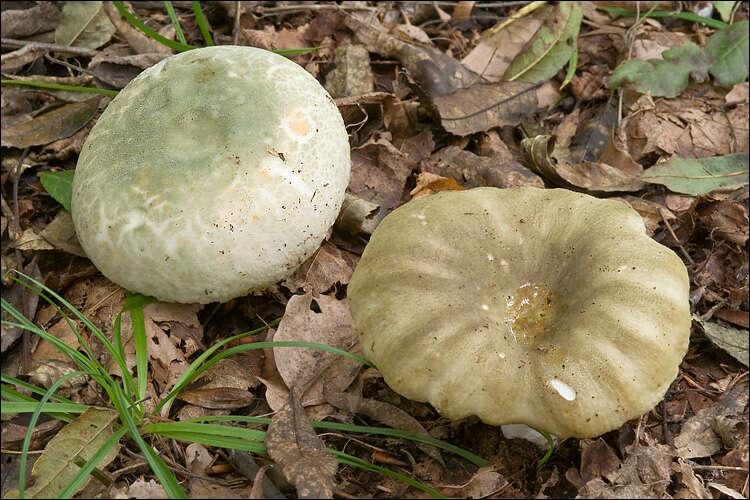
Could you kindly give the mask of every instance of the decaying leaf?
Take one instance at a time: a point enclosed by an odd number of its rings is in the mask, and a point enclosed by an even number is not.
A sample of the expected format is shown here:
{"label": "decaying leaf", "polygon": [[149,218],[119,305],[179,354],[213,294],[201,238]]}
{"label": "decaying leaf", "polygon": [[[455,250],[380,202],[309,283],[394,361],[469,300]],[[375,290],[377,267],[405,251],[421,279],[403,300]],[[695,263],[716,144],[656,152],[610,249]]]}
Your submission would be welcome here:
{"label": "decaying leaf", "polygon": [[715,345],[729,354],[747,367],[750,363],[750,355],[748,349],[748,335],[746,330],[721,325],[715,322],[707,321],[701,321],[700,323],[703,328],[705,334],[711,341]]}
{"label": "decaying leaf", "polygon": [[371,234],[374,230],[377,224],[376,214],[380,207],[375,204],[346,192],[342,207],[336,222],[337,227],[351,234],[356,235],[360,233]]}
{"label": "decaying leaf", "polygon": [[60,20],[55,30],[55,43],[65,45],[95,49],[107,42],[116,30],[103,9],[103,1],[69,1],[64,4]]}
{"label": "decaying leaf", "polygon": [[569,163],[570,152],[566,147],[556,145],[552,136],[541,135],[522,140],[522,146],[529,157],[531,164],[538,173],[561,187],[577,189],[583,189],[592,194],[617,191],[636,191],[643,188],[643,182],[639,179],[641,172],[641,167],[636,163],[624,152],[615,147],[611,138],[599,162],[591,162]]}
{"label": "decaying leaf", "polygon": [[[287,304],[284,316],[273,337],[274,341],[303,341],[324,344],[348,350],[356,343],[358,339],[347,303],[326,295],[314,296],[310,293],[292,296]],[[307,406],[324,402],[322,395],[323,381],[320,377],[332,364],[341,363],[358,369],[359,365],[354,361],[336,354],[316,349],[297,347],[274,347],[273,352],[277,369],[287,387],[304,389],[299,397],[305,396],[301,403]],[[320,312],[315,312],[311,308],[314,299]]]}
{"label": "decaying leaf", "polygon": [[72,135],[81,128],[93,117],[96,112],[100,97],[95,97],[79,103],[68,104],[30,120],[19,124],[3,128],[2,133],[2,145],[8,147],[23,148],[36,145],[46,144]]}
{"label": "decaying leaf", "polygon": [[361,45],[342,43],[335,49],[335,68],[327,74],[325,87],[334,98],[367,94],[372,92],[374,86],[372,70],[370,66],[369,53],[365,47]]}
{"label": "decaying leaf", "polygon": [[463,136],[497,127],[517,125],[536,111],[538,101],[536,93],[537,85],[525,82],[498,82],[496,83],[475,83],[469,87],[456,90],[451,93],[434,97],[433,103],[440,118],[440,122],[445,130],[455,135]]}
{"label": "decaying leaf", "polygon": [[514,160],[508,160],[499,156],[480,156],[455,146],[449,146],[436,152],[421,163],[420,170],[453,179],[461,185],[467,188],[483,186],[505,187],[529,186],[544,187],[543,181],[540,177]]}
{"label": "decaying leaf", "polygon": [[501,80],[506,70],[513,60],[524,48],[538,31],[547,17],[554,13],[554,7],[546,6],[529,15],[518,18],[511,18],[508,23],[504,20],[494,27],[487,30],[487,34],[471,52],[461,61],[464,66],[476,73],[493,82]]}
{"label": "decaying leaf", "polygon": [[82,257],[86,257],[86,255],[77,239],[73,225],[72,218],[69,212],[65,210],[60,210],[53,220],[40,232],[40,236],[56,248]]}
{"label": "decaying leaf", "polygon": [[[79,471],[79,466],[73,462],[78,456],[87,462],[105,443],[112,433],[112,424],[118,417],[113,411],[89,408],[72,422],[66,425],[46,446],[44,452],[35,463],[32,470],[32,476],[35,480],[34,484],[25,489],[25,498],[56,498],[63,489]],[[117,455],[119,445],[115,444],[106,453],[98,464],[100,468],[110,463]],[[7,494],[5,498],[15,498],[19,494],[16,490]],[[79,486],[78,492],[91,480],[90,476]]]}
{"label": "decaying leaf", "polygon": [[347,284],[350,278],[357,261],[358,257],[328,242],[324,241],[319,249],[299,267],[295,270],[293,274],[284,281],[283,285],[294,291],[301,288],[306,292],[323,293],[336,283]]}
{"label": "decaying leaf", "polygon": [[337,461],[326,449],[324,444],[316,434],[306,416],[295,391],[290,391],[288,404],[274,414],[266,434],[265,445],[270,457],[278,464],[287,480],[296,487],[299,498],[332,498],[335,475],[338,467]]}
{"label": "decaying leaf", "polygon": [[741,413],[748,401],[748,384],[746,379],[724,394],[711,406],[701,409],[692,417],[682,424],[681,433],[674,438],[674,444],[677,449],[678,456],[685,458],[691,458],[711,456],[718,452],[722,446],[722,440],[712,428],[713,421],[720,416],[733,416]]}
{"label": "decaying leaf", "polygon": [[484,467],[477,470],[468,482],[460,485],[441,485],[445,493],[451,497],[460,498],[471,498],[476,499],[481,498],[485,498],[497,493],[508,484],[508,481],[503,475],[499,473],[492,467]]}

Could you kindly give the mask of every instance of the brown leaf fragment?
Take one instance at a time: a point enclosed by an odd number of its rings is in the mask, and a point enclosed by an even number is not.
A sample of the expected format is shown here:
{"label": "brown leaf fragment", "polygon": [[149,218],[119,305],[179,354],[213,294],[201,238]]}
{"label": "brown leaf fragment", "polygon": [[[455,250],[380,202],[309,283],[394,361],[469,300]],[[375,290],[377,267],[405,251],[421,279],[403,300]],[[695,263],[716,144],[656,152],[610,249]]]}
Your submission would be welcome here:
{"label": "brown leaf fragment", "polygon": [[700,410],[692,417],[683,424],[680,434],[674,438],[674,444],[677,449],[678,456],[685,458],[705,457],[713,455],[721,449],[722,445],[721,439],[712,428],[712,423],[718,416],[734,416],[741,413],[748,401],[748,384],[745,380],[721,396],[715,403],[708,407]]}
{"label": "brown leaf fragment", "polygon": [[393,145],[385,134],[376,138],[372,138],[362,146],[352,149],[352,168],[349,191],[353,194],[370,202],[381,206],[381,210],[377,215],[378,221],[384,217],[401,202],[407,177],[417,168],[417,163],[404,152]]}
{"label": "brown leaf fragment", "polygon": [[228,387],[219,387],[215,388],[206,388],[190,390],[188,389],[181,390],[177,397],[182,400],[200,407],[212,409],[234,409],[241,408],[251,405],[254,399],[253,394],[247,390]]}
{"label": "brown leaf fragment", "polygon": [[335,68],[327,74],[325,88],[334,98],[372,93],[374,86],[374,82],[369,53],[364,46],[357,44],[342,43],[335,49]]}
{"label": "brown leaf fragment", "polygon": [[448,496],[456,498],[471,498],[475,499],[488,497],[496,493],[508,484],[507,479],[501,474],[491,467],[484,467],[477,470],[468,482],[460,485],[442,485],[443,492]]}
{"label": "brown leaf fragment", "polygon": [[[404,430],[426,436],[430,436],[422,425],[413,417],[403,410],[389,403],[369,398],[363,398],[356,394],[329,391],[325,390],[324,395],[327,401],[336,408],[347,410],[353,414],[362,414],[393,428]],[[422,443],[415,443],[419,449],[442,464],[444,463],[438,449],[433,446]]]}
{"label": "brown leaf fragment", "polygon": [[498,82],[496,83],[476,83],[466,88],[459,89],[449,94],[445,94],[434,98],[433,102],[439,116],[441,124],[445,130],[455,135],[463,136],[501,126],[515,126],[536,112],[537,106],[537,97],[535,91],[538,85],[522,82]]}
{"label": "brown leaf fragment", "polygon": [[681,478],[680,480],[683,486],[687,491],[687,496],[682,498],[688,498],[711,499],[713,498],[708,490],[706,490],[700,477],[695,474],[689,464],[686,463],[682,458],[678,458],[678,470],[681,474]]}
{"label": "brown leaf fragment", "polygon": [[3,73],[13,73],[21,68],[34,62],[37,58],[42,57],[45,51],[32,45],[28,45],[14,51],[0,55],[0,68]]}
{"label": "brown leaf fragment", "polygon": [[715,241],[721,239],[743,246],[747,243],[748,237],[748,211],[742,203],[730,200],[720,200],[706,204],[702,204],[696,209],[695,213],[700,221],[711,232],[711,239]]}
{"label": "brown leaf fragment", "polygon": [[67,210],[61,209],[52,221],[40,232],[40,236],[56,248],[81,257],[86,257],[86,255],[77,239],[73,225],[71,214]]}
{"label": "brown leaf fragment", "polygon": [[607,146],[610,141],[610,134],[617,121],[617,108],[614,99],[611,99],[586,122],[580,132],[572,138],[570,146],[571,160],[577,163],[581,161],[598,161],[603,155]]}
{"label": "brown leaf fragment", "polygon": [[103,7],[109,19],[116,28],[118,33],[124,38],[136,54],[147,53],[158,53],[173,54],[172,49],[149,37],[142,32],[125,19],[111,2],[103,2]]}
{"label": "brown leaf fragment", "polygon": [[356,235],[360,233],[371,234],[374,230],[377,224],[377,220],[376,216],[380,207],[376,204],[355,196],[346,192],[342,207],[336,222],[336,227],[352,234]]}
{"label": "brown leaf fragment", "polygon": [[714,316],[718,318],[741,327],[746,328],[750,328],[750,320],[749,316],[748,311],[722,309],[715,312]]}
{"label": "brown leaf fragment", "polygon": [[72,135],[86,124],[94,115],[97,109],[100,97],[94,97],[83,102],[68,104],[23,123],[2,129],[2,145],[8,147],[23,148],[36,145],[46,144]]}
{"label": "brown leaf fragment", "polygon": [[504,188],[522,186],[529,186],[544,187],[544,183],[540,177],[514,160],[507,160],[498,156],[483,157],[454,146],[449,146],[438,151],[422,162],[420,168],[421,172],[428,172],[453,179],[466,188],[488,186]]}
{"label": "brown leaf fragment", "polygon": [[581,467],[580,475],[582,479],[587,482],[593,479],[603,477],[610,481],[613,481],[615,474],[621,465],[621,462],[612,449],[601,437],[595,440],[582,440]]}
{"label": "brown leaf fragment", "polygon": [[25,38],[36,34],[54,30],[57,26],[61,11],[57,2],[46,2],[40,2],[32,8],[3,10],[1,20],[3,37],[8,38]]}
{"label": "brown leaf fragment", "polygon": [[499,81],[512,61],[524,48],[542,26],[544,19],[553,8],[547,8],[547,15],[541,12],[546,10],[542,8],[539,15],[524,16],[508,24],[504,20],[500,22],[505,24],[504,28],[496,31],[495,26],[486,32],[491,34],[483,38],[480,43],[461,61],[467,68],[491,81]]}
{"label": "brown leaf fragment", "polygon": [[410,81],[420,95],[430,100],[466,87],[477,80],[477,75],[446,54],[434,48],[414,45],[387,33],[383,27],[376,25],[370,15],[362,14],[345,15],[344,22],[356,35],[369,51],[378,53],[385,57],[390,57],[398,59],[402,65]]}
{"label": "brown leaf fragment", "polygon": [[282,284],[293,292],[300,288],[306,292],[323,293],[336,283],[347,284],[351,277],[354,267],[359,259],[353,254],[341,249],[329,242],[324,241],[320,248],[288,277]]}
{"label": "brown leaf fragment", "polygon": [[[283,317],[274,336],[273,341],[303,341],[324,344],[348,350],[355,344],[358,338],[347,302],[325,295],[315,297],[310,293],[303,295],[293,295],[289,300]],[[279,374],[289,388],[303,388],[315,392],[310,386],[330,365],[341,360],[341,355],[320,350],[300,347],[273,347],[273,353]],[[320,312],[316,312],[311,309],[313,298]],[[304,401],[306,405],[312,404],[309,393]],[[322,393],[322,387],[317,389]],[[316,404],[323,401],[315,401]]]}
{"label": "brown leaf fragment", "polygon": [[299,498],[332,498],[335,474],[337,470],[337,461],[326,449],[325,445],[315,432],[307,418],[296,394],[297,391],[290,391],[288,404],[274,414],[266,434],[265,443],[269,456],[279,465],[286,479],[296,487]]}

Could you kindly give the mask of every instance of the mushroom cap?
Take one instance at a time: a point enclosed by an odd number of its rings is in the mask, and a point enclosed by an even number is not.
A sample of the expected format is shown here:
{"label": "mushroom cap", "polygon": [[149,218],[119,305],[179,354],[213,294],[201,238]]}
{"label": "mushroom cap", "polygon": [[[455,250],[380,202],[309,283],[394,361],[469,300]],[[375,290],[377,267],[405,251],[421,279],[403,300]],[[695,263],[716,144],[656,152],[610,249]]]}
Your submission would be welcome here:
{"label": "mushroom cap", "polygon": [[85,252],[106,277],[126,288],[168,301],[203,303],[225,301],[268,286],[284,278],[315,251],[338,214],[350,174],[350,153],[347,133],[335,103],[314,77],[292,61],[271,52],[249,47],[217,46],[189,51],[168,58],[147,69],[127,85],[104,111],[82,148],[73,183],[72,214],[78,238]]}
{"label": "mushroom cap", "polygon": [[375,363],[392,389],[410,399],[429,402],[443,415],[453,419],[475,415],[491,425],[522,423],[561,437],[591,437],[601,435],[648,411],[659,402],[675,377],[688,345],[691,322],[688,274],[678,255],[648,237],[639,214],[618,201],[603,200],[567,190],[524,187],[509,189],[485,188],[440,193],[410,201],[386,217],[374,231],[348,286],[348,297],[365,358]]}

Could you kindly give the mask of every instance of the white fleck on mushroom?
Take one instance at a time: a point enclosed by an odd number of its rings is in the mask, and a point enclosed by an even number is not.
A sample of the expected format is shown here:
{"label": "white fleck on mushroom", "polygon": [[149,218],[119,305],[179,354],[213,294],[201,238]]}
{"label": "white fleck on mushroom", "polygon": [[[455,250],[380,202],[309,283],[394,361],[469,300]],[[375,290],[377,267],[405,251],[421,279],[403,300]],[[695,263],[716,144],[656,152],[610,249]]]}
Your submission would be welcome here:
{"label": "white fleck on mushroom", "polygon": [[80,153],[73,184],[72,214],[78,238],[87,255],[105,276],[126,288],[167,301],[204,303],[227,300],[264,288],[288,276],[315,251],[338,215],[350,174],[350,153],[347,133],[337,107],[317,80],[297,64],[272,52],[249,47],[218,46],[188,51],[168,58],[147,69],[130,82],[109,105],[92,130]]}
{"label": "white fleck on mushroom", "polygon": [[[513,188],[477,188],[472,190],[443,192],[413,200],[388,215],[374,231],[348,286],[348,297],[365,356],[376,365],[395,392],[413,400],[430,402],[444,415],[453,419],[476,415],[491,425],[524,424],[560,437],[591,437],[601,435],[650,410],[659,402],[676,375],[688,345],[691,322],[688,273],[678,255],[647,236],[641,216],[623,204],[561,189]],[[429,231],[410,223],[412,213],[429,214]],[[502,267],[487,259],[487,255],[502,255]],[[489,314],[478,310],[475,304],[488,305]],[[477,358],[475,353],[500,353]]]}

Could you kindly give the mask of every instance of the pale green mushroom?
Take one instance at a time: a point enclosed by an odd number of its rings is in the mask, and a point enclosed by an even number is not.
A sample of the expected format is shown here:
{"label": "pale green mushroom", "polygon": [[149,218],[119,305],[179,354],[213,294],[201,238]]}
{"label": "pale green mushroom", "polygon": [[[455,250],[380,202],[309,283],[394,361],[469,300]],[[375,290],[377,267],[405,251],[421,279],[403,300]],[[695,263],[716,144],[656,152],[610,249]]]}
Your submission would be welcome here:
{"label": "pale green mushroom", "polygon": [[687,349],[691,323],[688,276],[684,265],[674,252],[647,237],[640,215],[620,202],[600,199],[562,189],[515,188],[511,189],[480,188],[459,192],[445,192],[413,200],[391,213],[377,226],[348,286],[348,297],[365,358],[375,363],[392,389],[410,399],[429,402],[443,415],[453,419],[476,415],[489,425],[524,424],[560,437],[590,437],[600,435],[652,409],[664,396]]}
{"label": "pale green mushroom", "polygon": [[338,215],[350,174],[350,154],[347,133],[336,105],[315,78],[298,65],[275,53],[250,47],[218,46],[185,52],[166,59],[142,72],[111,102],[93,128],[81,152],[73,184],[72,214],[78,238],[87,255],[105,276],[124,287],[168,301],[203,303],[228,300],[271,285],[287,276],[315,251]]}

